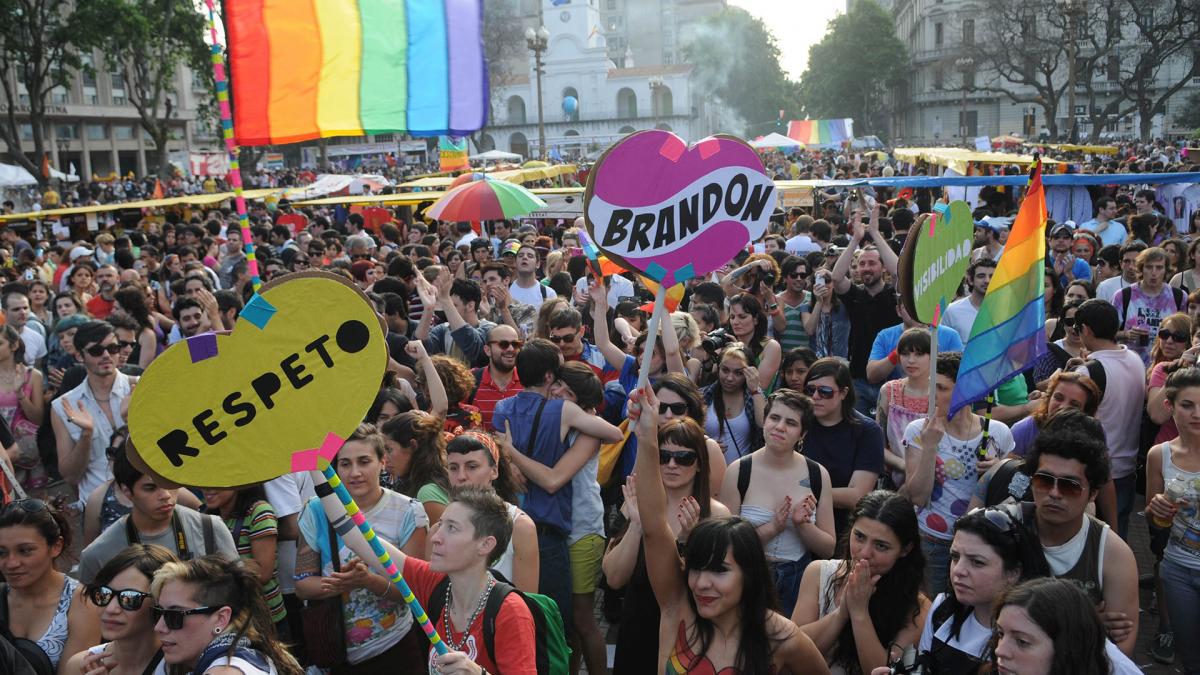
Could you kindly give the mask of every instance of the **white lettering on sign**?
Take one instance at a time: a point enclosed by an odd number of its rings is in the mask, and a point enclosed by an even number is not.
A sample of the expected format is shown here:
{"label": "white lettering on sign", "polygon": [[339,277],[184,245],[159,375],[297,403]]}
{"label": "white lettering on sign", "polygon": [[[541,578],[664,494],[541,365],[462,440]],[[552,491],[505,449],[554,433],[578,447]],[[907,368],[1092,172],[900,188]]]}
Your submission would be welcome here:
{"label": "white lettering on sign", "polygon": [[970,255],[972,241],[968,239],[963,241],[957,248],[953,248],[945,252],[943,256],[934,260],[932,264],[925,270],[914,285],[914,295],[919,298],[936,279],[943,275],[945,271],[953,267],[957,261]]}

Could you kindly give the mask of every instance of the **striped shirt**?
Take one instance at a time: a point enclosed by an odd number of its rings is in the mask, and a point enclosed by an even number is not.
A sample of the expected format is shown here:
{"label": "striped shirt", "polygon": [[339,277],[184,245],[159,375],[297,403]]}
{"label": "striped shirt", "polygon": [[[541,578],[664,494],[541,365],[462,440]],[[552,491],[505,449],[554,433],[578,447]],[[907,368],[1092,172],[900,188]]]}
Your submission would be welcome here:
{"label": "striped shirt", "polygon": [[786,322],[786,327],[782,334],[775,336],[785,354],[792,349],[798,347],[811,348],[810,337],[804,329],[801,313],[801,308],[812,301],[811,294],[805,293],[804,299],[795,306],[789,305],[780,298],[779,303]]}
{"label": "striped shirt", "polygon": [[[266,537],[277,537],[277,519],[274,509],[268,502],[260,500],[252,505],[248,513],[243,517],[241,529],[235,542],[239,556],[244,560],[253,559],[251,548],[252,541]],[[273,622],[278,623],[287,617],[276,573],[271,578],[261,584],[261,589]],[[223,519],[232,534],[237,524],[234,517]]]}
{"label": "striped shirt", "polygon": [[478,409],[484,429],[492,429],[492,416],[497,402],[502,399],[510,397],[523,390],[515,369],[511,373],[511,379],[507,387],[502,389],[498,387],[491,377],[491,367],[483,367],[479,384],[476,389],[472,403]]}

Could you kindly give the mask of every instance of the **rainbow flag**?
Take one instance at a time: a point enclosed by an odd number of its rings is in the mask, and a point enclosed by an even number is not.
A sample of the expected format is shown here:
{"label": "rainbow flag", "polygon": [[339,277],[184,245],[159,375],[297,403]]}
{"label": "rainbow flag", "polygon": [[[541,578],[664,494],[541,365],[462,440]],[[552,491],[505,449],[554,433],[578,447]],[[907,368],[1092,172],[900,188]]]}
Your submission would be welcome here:
{"label": "rainbow flag", "polygon": [[984,398],[999,385],[1028,369],[1046,352],[1044,292],[1046,205],[1041,175],[1041,163],[1039,159],[1034,163],[1026,195],[1011,229],[1009,238],[972,327],[962,358],[948,416],[965,406]]}
{"label": "rainbow flag", "polygon": [[228,0],[224,3],[234,106],[236,142],[243,146],[291,143],[315,138],[401,132],[422,136],[449,134],[464,136],[481,128],[487,119],[488,80],[482,42],[482,0]]}
{"label": "rainbow flag", "polygon": [[467,152],[467,142],[465,138],[442,136],[439,139],[439,163],[441,172],[467,170],[469,166]]}
{"label": "rainbow flag", "polygon": [[818,147],[839,147],[845,142],[853,140],[853,120],[848,117],[838,119],[812,120],[793,120],[789,122],[787,136],[792,139],[807,146]]}

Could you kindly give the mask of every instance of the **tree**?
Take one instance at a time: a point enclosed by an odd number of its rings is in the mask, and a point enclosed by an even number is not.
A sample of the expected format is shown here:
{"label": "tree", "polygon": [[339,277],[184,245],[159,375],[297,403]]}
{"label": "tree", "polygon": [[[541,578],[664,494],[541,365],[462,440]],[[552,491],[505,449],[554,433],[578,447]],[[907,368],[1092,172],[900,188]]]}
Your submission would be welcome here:
{"label": "tree", "polygon": [[801,78],[800,91],[806,114],[814,118],[847,117],[855,119],[856,131],[886,136],[887,110],[883,100],[888,88],[901,79],[905,71],[908,58],[906,46],[896,37],[893,16],[872,0],[854,2],[850,11],[830,21],[828,32],[820,42],[810,48],[808,66]]}
{"label": "tree", "polygon": [[[1139,133],[1142,140],[1150,140],[1153,116],[1165,113],[1168,100],[1191,80],[1193,76],[1200,75],[1200,0],[1123,0],[1126,7],[1127,23],[1135,32],[1126,56],[1122,56],[1120,85],[1123,94],[1130,102],[1130,110],[1139,114]],[[1170,77],[1169,65],[1179,60],[1189,66],[1176,70],[1174,79]]]}
{"label": "tree", "polygon": [[[101,25],[82,20],[75,3],[68,0],[0,0],[0,84],[3,88],[5,109],[0,124],[0,139],[6,144],[10,158],[35,176],[43,188],[48,182],[48,177],[44,177],[41,164],[47,149],[45,133],[47,95],[56,87],[69,87],[73,73],[85,65],[79,53],[94,46]],[[34,148],[31,157],[22,152],[21,124],[29,124]]]}
{"label": "tree", "polygon": [[[511,83],[518,72],[526,73],[529,53],[525,48],[522,22],[515,3],[505,2],[485,2],[482,31],[484,54],[487,65],[489,86],[488,121],[495,120],[495,111],[505,103],[501,99],[504,88]],[[482,150],[481,141],[484,128],[470,136],[475,147]]]}
{"label": "tree", "polygon": [[169,177],[168,147],[174,120],[178,120],[178,90],[180,67],[189,67],[193,77],[201,78],[209,92],[214,91],[210,49],[204,40],[206,21],[192,0],[92,0],[86,3],[88,13],[95,21],[103,18],[106,29],[102,46],[110,72],[121,72],[127,85],[128,99],[138,114],[140,125],[154,145],[153,170],[164,178]]}
{"label": "tree", "polygon": [[1181,126],[1195,130],[1200,132],[1200,92],[1196,92],[1190,95],[1185,106],[1182,114],[1178,116],[1176,120]]}
{"label": "tree", "polygon": [[702,97],[715,97],[736,112],[749,125],[744,135],[760,135],[765,127],[775,124],[781,109],[786,115],[797,116],[801,110],[798,85],[787,78],[779,63],[779,50],[774,37],[762,21],[740,8],[730,7],[692,26],[683,39],[682,53],[686,62],[694,65],[694,74]]}

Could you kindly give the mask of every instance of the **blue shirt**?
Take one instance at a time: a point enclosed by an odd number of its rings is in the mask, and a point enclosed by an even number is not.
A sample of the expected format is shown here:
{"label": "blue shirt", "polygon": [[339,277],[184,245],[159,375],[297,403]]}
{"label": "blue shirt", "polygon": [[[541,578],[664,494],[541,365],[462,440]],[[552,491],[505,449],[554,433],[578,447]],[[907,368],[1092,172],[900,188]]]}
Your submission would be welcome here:
{"label": "blue shirt", "polygon": [[[886,358],[897,346],[900,338],[905,329],[903,323],[881,330],[875,337],[869,357],[868,362]],[[962,339],[957,331],[944,325],[938,325],[938,353],[962,351],[964,347]],[[897,379],[905,377],[903,370],[897,365],[887,379]]]}
{"label": "blue shirt", "polygon": [[[545,399],[540,393],[524,390],[515,395],[497,402],[493,415],[493,428],[503,431],[506,422],[510,422],[513,446],[521,453],[548,467],[555,466],[568,449],[561,436],[562,400]],[[529,481],[527,495],[522,508],[536,524],[554,526],[565,535],[571,531],[572,517],[572,491],[570,481],[551,494]],[[544,401],[544,405],[532,444],[530,436],[534,431],[534,419]]]}

